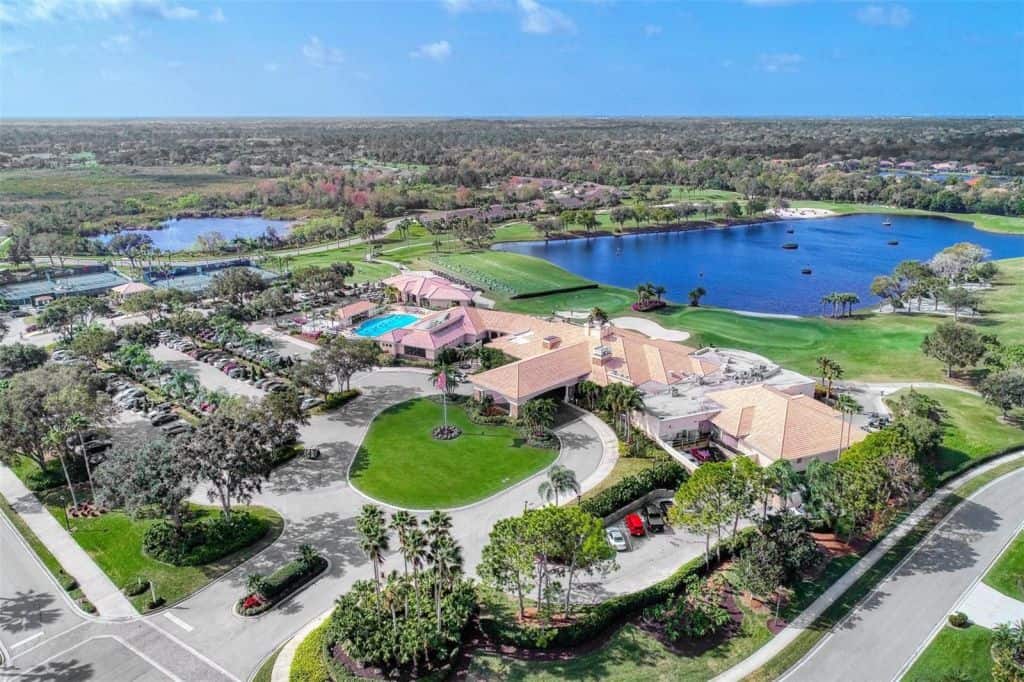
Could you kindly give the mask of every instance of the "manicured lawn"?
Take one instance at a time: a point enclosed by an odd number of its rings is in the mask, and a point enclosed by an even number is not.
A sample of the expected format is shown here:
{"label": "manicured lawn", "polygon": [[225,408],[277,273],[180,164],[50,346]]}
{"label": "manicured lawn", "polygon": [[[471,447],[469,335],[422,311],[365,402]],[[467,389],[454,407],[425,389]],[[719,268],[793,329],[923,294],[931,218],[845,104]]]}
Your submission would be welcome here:
{"label": "manicured lawn", "polygon": [[943,628],[915,662],[903,678],[903,682],[936,682],[940,680],[969,680],[973,682],[984,682],[992,679],[992,663],[990,651],[991,641],[991,631],[980,626],[972,625],[964,629],[959,629],[947,626]]}
{"label": "manicured lawn", "polygon": [[[112,512],[96,518],[71,519],[73,537],[111,579],[115,585],[121,587],[141,577],[154,583],[156,595],[164,597],[168,604],[184,598],[253,555],[276,540],[283,528],[283,519],[273,510],[260,507],[238,507],[239,511],[245,510],[269,522],[270,528],[261,541],[213,563],[202,566],[174,566],[150,558],[143,553],[142,548],[145,531],[155,523],[155,519],[134,519],[121,512]],[[147,592],[129,599],[141,613],[152,596]],[[208,517],[221,513],[218,507],[196,507],[200,517]],[[63,514],[59,506],[47,506],[59,523],[64,524]]]}
{"label": "manicured lawn", "polygon": [[621,481],[624,477],[634,475],[651,468],[655,463],[656,460],[651,459],[627,457],[620,457],[611,472],[596,486],[582,495],[582,499],[587,499],[595,496],[603,490],[616,484]]}
{"label": "manicured lawn", "polygon": [[983,581],[990,586],[1008,596],[1024,601],[1024,533],[1020,533],[1011,543],[985,576]]}
{"label": "manicured lawn", "polygon": [[[362,244],[354,246],[297,255],[288,261],[288,267],[292,272],[313,265],[322,267],[337,262],[349,262],[353,265],[355,273],[348,281],[356,282],[375,281],[388,277],[396,273],[397,269],[389,265],[372,262],[367,262],[363,260],[367,250]],[[268,262],[270,266],[275,267],[272,257]]]}
{"label": "manicured lawn", "polygon": [[473,660],[470,671],[470,679],[528,680],[534,681],[559,680],[612,680],[622,682],[645,682],[650,680],[679,681],[703,681],[711,678],[747,657],[771,638],[762,618],[748,612],[742,624],[742,633],[698,656],[679,656],[667,650],[654,638],[632,625],[626,626],[613,636],[605,646],[594,652],[565,662],[527,662],[490,655],[478,656]]}
{"label": "manicured lawn", "polygon": [[541,259],[497,250],[434,257],[429,259],[435,262],[439,269],[486,289],[503,298],[519,294],[553,290],[589,284],[591,282]]}
{"label": "manicured lawn", "polygon": [[933,466],[942,478],[946,478],[967,468],[977,459],[1024,445],[1024,430],[998,421],[999,411],[977,396],[959,391],[938,389],[914,389],[919,392],[938,400],[946,411],[944,440]]}
{"label": "manicured lawn", "polygon": [[373,422],[352,466],[350,476],[355,486],[372,497],[399,506],[422,509],[455,507],[483,499],[548,466],[556,457],[555,451],[527,446],[517,430],[511,427],[473,424],[461,408],[449,404],[448,419],[464,431],[459,438],[449,441],[434,440],[430,431],[442,423],[442,406],[431,398],[422,398],[403,402],[384,411]]}

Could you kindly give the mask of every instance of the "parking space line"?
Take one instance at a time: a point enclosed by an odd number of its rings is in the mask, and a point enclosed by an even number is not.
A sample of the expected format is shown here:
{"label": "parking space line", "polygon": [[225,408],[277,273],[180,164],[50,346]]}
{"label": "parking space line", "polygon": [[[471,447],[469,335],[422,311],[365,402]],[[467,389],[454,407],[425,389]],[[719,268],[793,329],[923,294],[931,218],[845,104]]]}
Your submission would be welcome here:
{"label": "parking space line", "polygon": [[170,612],[165,612],[164,615],[165,617],[183,629],[187,632],[192,632],[195,628]]}
{"label": "parking space line", "polygon": [[44,633],[41,629],[40,631],[18,642],[11,645],[10,648],[11,650],[18,648],[35,640],[44,635]]}

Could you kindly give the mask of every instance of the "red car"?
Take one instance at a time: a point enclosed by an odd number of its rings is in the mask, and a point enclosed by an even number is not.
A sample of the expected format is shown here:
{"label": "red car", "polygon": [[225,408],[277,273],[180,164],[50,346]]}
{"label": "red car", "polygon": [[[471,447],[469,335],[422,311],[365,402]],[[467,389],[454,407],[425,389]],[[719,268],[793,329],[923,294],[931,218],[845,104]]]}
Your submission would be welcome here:
{"label": "red car", "polygon": [[643,536],[646,534],[644,523],[640,516],[635,513],[630,513],[625,517],[624,522],[628,531],[631,536]]}

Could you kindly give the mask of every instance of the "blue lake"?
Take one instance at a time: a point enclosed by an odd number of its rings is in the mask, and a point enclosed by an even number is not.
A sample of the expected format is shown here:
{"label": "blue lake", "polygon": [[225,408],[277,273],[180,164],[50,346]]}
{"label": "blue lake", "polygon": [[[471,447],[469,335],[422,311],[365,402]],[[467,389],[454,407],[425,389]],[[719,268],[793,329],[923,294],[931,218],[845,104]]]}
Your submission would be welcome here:
{"label": "blue lake", "polygon": [[[255,238],[264,234],[268,226],[272,226],[280,236],[284,236],[292,221],[266,219],[258,216],[182,218],[165,221],[163,229],[132,230],[133,233],[149,235],[153,241],[153,245],[163,251],[180,251],[194,248],[199,235],[215,232],[220,233],[228,242],[237,237],[246,238]],[[106,235],[96,238],[103,243],[107,243],[114,235]]]}
{"label": "blue lake", "polygon": [[[985,232],[961,222],[933,217],[865,215],[773,222],[729,228],[540,242],[517,242],[495,245],[496,249],[543,258],[590,280],[632,289],[639,283],[649,281],[666,287],[668,299],[684,303],[690,290],[700,285],[708,291],[703,304],[737,310],[800,315],[821,314],[820,298],[832,291],[856,292],[865,306],[878,300],[868,292],[873,277],[887,273],[903,259],[927,260],[943,248],[966,240],[990,250],[993,258],[1024,257],[1024,236]],[[785,242],[798,243],[798,250],[781,249]],[[812,268],[812,275],[801,275],[802,268]],[[881,225],[887,217],[893,224],[889,227]],[[889,240],[898,240],[898,246],[888,246]]]}

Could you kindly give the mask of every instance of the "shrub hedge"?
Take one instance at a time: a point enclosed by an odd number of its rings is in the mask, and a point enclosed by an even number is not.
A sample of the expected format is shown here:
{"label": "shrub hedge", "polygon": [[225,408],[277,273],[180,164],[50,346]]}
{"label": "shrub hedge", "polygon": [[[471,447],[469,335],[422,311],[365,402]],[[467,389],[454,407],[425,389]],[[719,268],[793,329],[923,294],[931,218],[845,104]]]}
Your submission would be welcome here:
{"label": "shrub hedge", "polygon": [[294,655],[289,673],[289,682],[324,682],[331,679],[324,653],[324,642],[327,629],[330,621],[326,620],[322,624],[311,632],[297,647]]}
{"label": "shrub hedge", "polygon": [[362,394],[358,389],[351,389],[338,392],[333,392],[329,394],[325,400],[323,407],[326,411],[338,408],[344,405],[348,402]]}
{"label": "shrub hedge", "polygon": [[609,516],[628,504],[657,489],[676,489],[686,480],[687,474],[684,468],[675,461],[667,458],[656,462],[651,468],[635,474],[627,476],[614,485],[603,490],[593,497],[582,502],[581,508],[600,519]]}
{"label": "shrub hedge", "polygon": [[[521,624],[513,618],[498,617],[491,613],[481,613],[479,623],[482,630],[496,641],[530,649],[560,649],[578,646],[601,635],[614,626],[641,612],[646,608],[658,604],[679,593],[685,588],[687,576],[694,574],[705,575],[720,564],[713,548],[710,561],[706,562],[703,555],[687,562],[666,579],[639,591],[614,597],[597,604],[578,616],[576,621],[569,625],[561,627]],[[753,527],[742,530],[719,545],[722,561],[731,558],[736,550],[746,543],[750,534],[757,531]]]}
{"label": "shrub hedge", "polygon": [[146,554],[158,560],[178,566],[195,566],[209,563],[256,542],[267,533],[270,523],[246,512],[234,512],[229,519],[220,516],[186,524],[181,534],[167,521],[158,521],[146,531],[143,542],[143,548]]}
{"label": "shrub hedge", "polygon": [[297,559],[289,562],[275,571],[267,578],[262,594],[264,601],[259,605],[249,609],[243,608],[243,604],[249,593],[242,597],[237,603],[237,609],[240,614],[248,616],[254,616],[269,610],[277,603],[324,571],[329,564],[322,556],[317,556],[311,562],[307,563]]}

